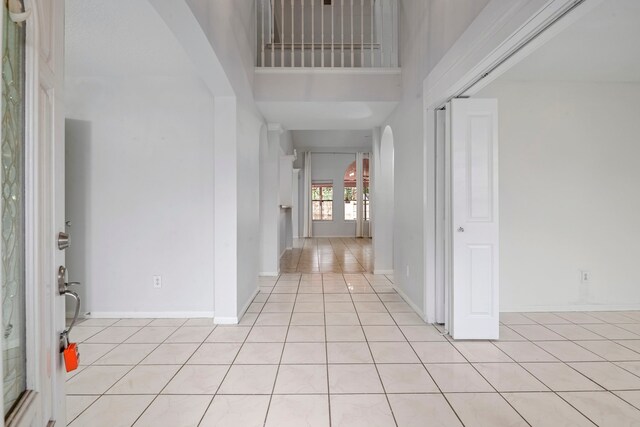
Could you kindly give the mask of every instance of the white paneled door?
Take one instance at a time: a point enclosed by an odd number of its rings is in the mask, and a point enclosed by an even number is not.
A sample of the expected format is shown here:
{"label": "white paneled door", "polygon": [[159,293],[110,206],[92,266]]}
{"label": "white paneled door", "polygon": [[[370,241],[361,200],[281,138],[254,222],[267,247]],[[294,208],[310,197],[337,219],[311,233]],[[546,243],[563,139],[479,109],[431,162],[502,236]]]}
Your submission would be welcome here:
{"label": "white paneled door", "polygon": [[496,99],[453,99],[448,106],[450,129],[449,137],[451,165],[450,173],[451,215],[450,229],[451,243],[451,295],[452,321],[449,329],[454,339],[497,339],[499,332],[499,236],[498,173],[498,108]]}

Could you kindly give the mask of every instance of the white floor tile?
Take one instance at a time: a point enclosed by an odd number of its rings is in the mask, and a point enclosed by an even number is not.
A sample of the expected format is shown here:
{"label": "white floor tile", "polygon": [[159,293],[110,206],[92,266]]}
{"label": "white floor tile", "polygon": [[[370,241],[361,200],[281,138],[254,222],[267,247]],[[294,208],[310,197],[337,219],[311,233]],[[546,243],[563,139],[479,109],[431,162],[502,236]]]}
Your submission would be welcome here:
{"label": "white floor tile", "polygon": [[169,395],[159,395],[145,411],[134,425],[134,427],[192,427],[197,426],[200,421],[213,397],[214,396],[191,396]]}

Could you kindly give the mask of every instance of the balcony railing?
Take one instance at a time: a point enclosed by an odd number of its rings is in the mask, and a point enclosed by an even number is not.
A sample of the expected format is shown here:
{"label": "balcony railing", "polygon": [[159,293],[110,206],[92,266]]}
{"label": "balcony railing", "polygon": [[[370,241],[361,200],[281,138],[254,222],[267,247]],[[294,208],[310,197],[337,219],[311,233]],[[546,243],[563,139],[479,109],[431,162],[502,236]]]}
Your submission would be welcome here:
{"label": "balcony railing", "polygon": [[256,0],[257,12],[257,63],[258,67],[317,68],[381,68],[398,67],[397,10],[397,0]]}

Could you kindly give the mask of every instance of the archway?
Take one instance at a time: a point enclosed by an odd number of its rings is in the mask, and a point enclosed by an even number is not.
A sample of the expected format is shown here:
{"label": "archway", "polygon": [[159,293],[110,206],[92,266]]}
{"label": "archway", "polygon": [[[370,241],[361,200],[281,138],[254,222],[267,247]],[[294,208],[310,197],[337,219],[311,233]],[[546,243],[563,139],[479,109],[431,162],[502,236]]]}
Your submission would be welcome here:
{"label": "archway", "polygon": [[393,274],[393,268],[394,240],[393,236],[394,208],[394,141],[393,132],[390,126],[386,126],[383,131],[376,151],[378,155],[376,161],[377,171],[375,177],[375,189],[374,204],[375,214],[374,253],[374,272],[378,274]]}

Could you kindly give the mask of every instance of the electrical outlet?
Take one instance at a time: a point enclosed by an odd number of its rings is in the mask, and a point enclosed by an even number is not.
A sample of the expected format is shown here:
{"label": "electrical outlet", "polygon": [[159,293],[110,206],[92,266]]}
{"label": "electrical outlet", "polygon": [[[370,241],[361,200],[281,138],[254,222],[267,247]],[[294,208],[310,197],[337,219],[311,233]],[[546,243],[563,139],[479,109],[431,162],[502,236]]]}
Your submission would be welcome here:
{"label": "electrical outlet", "polygon": [[580,272],[581,275],[580,282],[584,284],[587,284],[591,282],[591,273],[588,271],[584,271],[584,270]]}
{"label": "electrical outlet", "polygon": [[153,287],[156,288],[161,288],[162,286],[162,277],[159,275],[154,275],[153,278]]}

